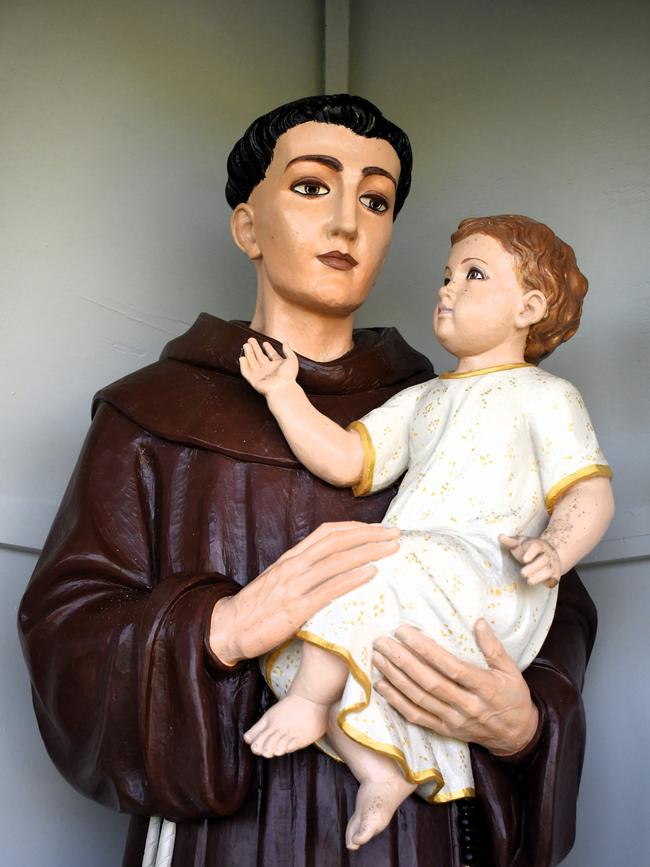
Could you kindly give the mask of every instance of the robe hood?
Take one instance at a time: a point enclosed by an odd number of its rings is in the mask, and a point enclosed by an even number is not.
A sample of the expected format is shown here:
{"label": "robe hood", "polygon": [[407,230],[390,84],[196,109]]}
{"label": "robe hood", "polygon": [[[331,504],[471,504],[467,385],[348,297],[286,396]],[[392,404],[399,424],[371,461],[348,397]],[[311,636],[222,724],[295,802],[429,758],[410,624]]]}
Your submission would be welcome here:
{"label": "robe hood", "polygon": [[[93,400],[93,415],[101,402],[106,402],[151,434],[178,443],[214,450],[238,459],[251,460],[294,468],[299,466],[274,419],[268,411],[265,398],[254,390],[241,376],[239,362],[242,346],[252,336],[269,341],[281,352],[281,343],[249,328],[245,322],[228,322],[202,312],[188,331],[167,343],[159,361],[135,372],[100,390]],[[433,369],[428,359],[408,345],[395,328],[355,329],[353,348],[341,358],[322,363],[300,356],[298,381],[316,407],[342,425],[346,425],[382,403],[398,391],[433,377]]]}

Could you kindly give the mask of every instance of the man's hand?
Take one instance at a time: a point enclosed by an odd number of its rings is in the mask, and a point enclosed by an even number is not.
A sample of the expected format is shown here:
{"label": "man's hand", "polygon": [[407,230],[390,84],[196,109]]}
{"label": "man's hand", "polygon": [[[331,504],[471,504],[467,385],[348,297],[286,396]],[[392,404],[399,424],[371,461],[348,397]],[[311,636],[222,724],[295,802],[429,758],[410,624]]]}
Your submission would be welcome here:
{"label": "man's hand", "polygon": [[266,396],[288,384],[295,382],[299,371],[299,360],[287,342],[282,344],[285,355],[284,359],[274,348],[269,341],[265,341],[262,347],[255,338],[250,338],[243,346],[244,355],[240,357],[240,369],[243,377],[260,393]]}
{"label": "man's hand", "polygon": [[402,626],[396,632],[397,641],[389,638],[379,638],[374,645],[373,663],[383,676],[374,687],[398,711],[410,722],[423,726],[440,735],[482,745],[495,755],[507,756],[519,752],[532,740],[538,725],[538,711],[532,701],[528,687],[520,672],[486,622],[481,619],[475,624],[475,637],[489,667],[484,669],[460,660],[414,627]]}
{"label": "man's hand", "polygon": [[325,523],[283,555],[271,566],[235,595],[219,600],[212,611],[209,642],[212,652],[226,665],[260,656],[291,638],[304,622],[333,599],[357,587],[374,576],[377,570],[373,562],[397,551],[399,530],[358,522]]}
{"label": "man's hand", "polygon": [[512,556],[520,563],[525,564],[520,573],[530,585],[544,583],[551,588],[558,584],[562,574],[560,558],[556,549],[551,543],[544,539],[524,536],[513,537],[502,534],[498,537],[500,543],[509,550]]}

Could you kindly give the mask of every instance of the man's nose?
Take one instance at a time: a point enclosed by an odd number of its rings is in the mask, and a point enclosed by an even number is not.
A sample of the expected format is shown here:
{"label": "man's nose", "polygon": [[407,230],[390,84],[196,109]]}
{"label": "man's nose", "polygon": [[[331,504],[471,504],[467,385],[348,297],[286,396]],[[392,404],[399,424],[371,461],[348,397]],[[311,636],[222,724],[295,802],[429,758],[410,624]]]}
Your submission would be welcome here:
{"label": "man's nose", "polygon": [[346,194],[345,192],[338,196],[334,206],[330,224],[330,236],[342,236],[352,240],[356,238],[358,230],[358,209],[359,205],[357,199],[356,190],[353,194]]}

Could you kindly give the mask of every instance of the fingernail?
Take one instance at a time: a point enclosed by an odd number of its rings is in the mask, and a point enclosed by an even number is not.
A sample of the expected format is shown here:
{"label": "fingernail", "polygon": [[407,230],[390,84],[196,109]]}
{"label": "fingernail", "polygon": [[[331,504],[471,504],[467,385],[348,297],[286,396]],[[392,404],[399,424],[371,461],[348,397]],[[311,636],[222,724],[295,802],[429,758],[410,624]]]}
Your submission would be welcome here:
{"label": "fingernail", "polygon": [[387,649],[387,645],[384,639],[379,639],[375,640],[373,644],[373,649],[377,652],[382,652]]}

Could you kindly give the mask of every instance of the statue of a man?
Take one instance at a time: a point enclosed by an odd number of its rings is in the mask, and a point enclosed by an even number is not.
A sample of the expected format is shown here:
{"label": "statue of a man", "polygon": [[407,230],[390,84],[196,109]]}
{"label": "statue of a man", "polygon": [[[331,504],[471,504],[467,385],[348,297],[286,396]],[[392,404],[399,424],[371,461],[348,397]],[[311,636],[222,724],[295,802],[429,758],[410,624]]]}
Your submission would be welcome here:
{"label": "statue of a man", "polygon": [[[272,700],[255,660],[292,636],[315,611],[372,575],[371,562],[395,550],[394,533],[378,525],[395,489],[362,500],[320,482],[296,462],[261,396],[241,378],[238,360],[243,343],[252,335],[290,344],[301,355],[299,380],[318,409],[345,425],[399,391],[432,376],[430,364],[391,328],[353,330],[354,311],[366,300],[389,249],[393,222],[408,193],[412,159],[407,137],[366,100],[343,95],[307,98],[281,107],[254,122],[230,154],[228,190],[234,240],[256,265],[257,299],[250,326],[202,314],[188,332],[166,345],[160,361],[98,392],[88,437],[19,613],[40,728],[53,761],[73,786],[101,803],[134,814],[123,865],[140,865],[149,815],[177,820],[176,867],[307,867],[411,867],[492,864],[502,867],[547,867],[560,861],[572,844],[585,731],[580,689],[595,630],[594,608],[574,572],[562,579],[555,621],[540,656],[522,676],[487,628],[476,634],[489,668],[456,664],[430,640],[408,630],[383,646],[385,695],[404,715],[443,734],[471,741],[477,799],[434,805],[409,797],[385,832],[353,854],[345,850],[344,831],[355,801],[356,783],[346,768],[312,748],[268,760],[254,756],[242,737]],[[437,695],[434,714],[427,691]]]}

